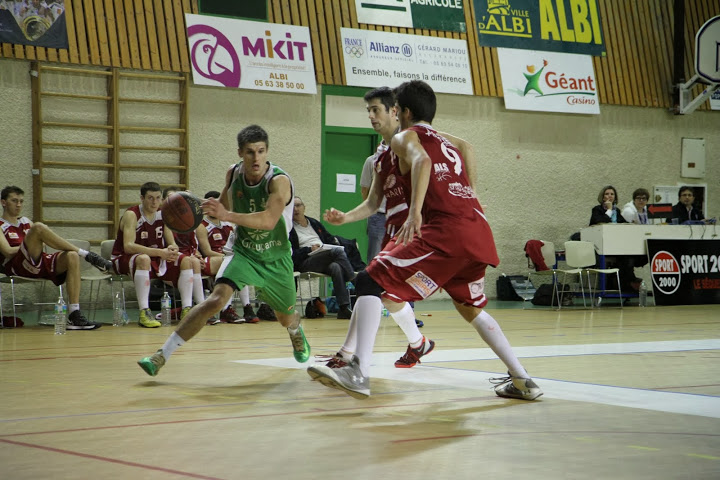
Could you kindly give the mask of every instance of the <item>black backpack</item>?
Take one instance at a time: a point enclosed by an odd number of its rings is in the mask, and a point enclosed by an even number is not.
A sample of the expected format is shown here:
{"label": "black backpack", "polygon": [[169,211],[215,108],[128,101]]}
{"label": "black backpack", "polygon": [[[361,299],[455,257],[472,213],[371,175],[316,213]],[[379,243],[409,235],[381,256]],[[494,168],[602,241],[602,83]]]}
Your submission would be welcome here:
{"label": "black backpack", "polygon": [[305,309],[305,318],[311,319],[318,318],[323,318],[327,312],[325,304],[319,297],[316,297],[307,302]]}
{"label": "black backpack", "polygon": [[[542,284],[537,289],[531,303],[538,306],[558,306],[557,297],[553,295],[553,284]],[[571,294],[565,294],[562,298],[562,305],[567,306],[573,303]],[[559,293],[565,292],[569,292],[569,285],[558,283],[557,288]]]}

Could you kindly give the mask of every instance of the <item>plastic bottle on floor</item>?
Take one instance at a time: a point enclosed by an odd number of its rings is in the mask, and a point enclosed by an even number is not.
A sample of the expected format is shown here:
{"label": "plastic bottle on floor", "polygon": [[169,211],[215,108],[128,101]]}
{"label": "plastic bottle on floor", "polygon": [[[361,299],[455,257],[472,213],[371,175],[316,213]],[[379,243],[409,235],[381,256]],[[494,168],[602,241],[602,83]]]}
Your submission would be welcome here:
{"label": "plastic bottle on floor", "polygon": [[61,294],[58,300],[54,307],[55,325],[54,335],[63,335],[66,333],[67,325],[67,307]]}
{"label": "plastic bottle on floor", "polygon": [[643,280],[639,288],[639,306],[642,307],[646,307],[647,305],[647,296],[648,292],[647,287],[644,281]]}

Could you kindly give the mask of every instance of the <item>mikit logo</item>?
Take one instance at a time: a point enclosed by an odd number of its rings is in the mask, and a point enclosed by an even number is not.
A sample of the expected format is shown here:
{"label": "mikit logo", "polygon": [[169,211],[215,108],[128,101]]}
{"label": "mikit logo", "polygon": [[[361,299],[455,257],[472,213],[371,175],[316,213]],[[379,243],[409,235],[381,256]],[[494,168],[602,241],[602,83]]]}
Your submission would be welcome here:
{"label": "mikit logo", "polygon": [[227,87],[239,87],[241,78],[241,68],[238,56],[231,42],[218,30],[208,25],[193,25],[188,27],[188,38],[190,45],[191,61],[196,72],[203,77],[216,81]]}

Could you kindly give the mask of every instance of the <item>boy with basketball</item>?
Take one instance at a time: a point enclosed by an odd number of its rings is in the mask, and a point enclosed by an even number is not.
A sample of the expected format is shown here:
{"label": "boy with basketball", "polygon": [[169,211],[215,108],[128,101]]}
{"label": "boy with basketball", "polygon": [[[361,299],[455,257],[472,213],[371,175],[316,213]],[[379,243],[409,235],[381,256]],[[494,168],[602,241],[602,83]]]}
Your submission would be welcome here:
{"label": "boy with basketball", "polygon": [[[31,222],[28,218],[21,215],[24,199],[24,191],[16,186],[6,186],[0,193],[3,210],[0,226],[4,235],[0,235],[0,259],[1,271],[7,275],[28,278],[49,279],[56,285],[66,284],[69,303],[68,330],[92,330],[101,327],[99,323],[89,322],[80,310],[79,303],[81,277],[79,259],[81,257],[98,269],[106,273],[112,264],[95,253],[80,249],[59,236],[44,224]],[[45,245],[59,251],[52,254],[46,254],[43,250]]]}
{"label": "boy with basketball", "polygon": [[397,235],[356,279],[357,302],[354,311],[357,316],[357,352],[345,367],[335,368],[319,365],[308,368],[308,375],[324,385],[342,390],[356,398],[367,398],[370,394],[368,374],[376,335],[381,318],[382,298],[398,301],[423,300],[442,287],[448,292],[461,316],[474,327],[481,337],[508,367],[508,376],[496,380],[495,392],[498,396],[531,400],[543,394],[518,360],[497,322],[483,308],[488,301],[484,293],[484,275],[488,265],[495,266],[499,263],[491,230],[469,180],[465,162],[460,151],[431,127],[436,108],[436,97],[431,87],[422,81],[404,82],[394,90],[402,131],[395,135],[391,142],[392,155],[398,167],[398,174],[409,179],[411,188],[404,193],[409,204],[407,219]]}
{"label": "boy with basketball", "polygon": [[[218,272],[224,256],[222,252],[215,252],[211,247],[208,238],[208,233],[203,221],[194,231],[182,233],[173,230],[173,234],[180,253],[187,255],[190,259],[193,272],[193,298],[196,304],[202,303],[205,299],[203,286],[202,275],[213,276]],[[218,322],[223,321],[227,323],[242,323],[240,318],[230,304],[221,312]],[[170,195],[178,191],[168,186],[163,192],[163,201]]]}
{"label": "boy with basketball", "polygon": [[112,253],[112,261],[115,273],[132,276],[136,291],[139,309],[138,326],[149,328],[161,327],[161,323],[154,318],[149,307],[150,278],[158,278],[173,283],[180,291],[182,308],[181,318],[185,316],[192,306],[193,281],[193,272],[191,260],[188,256],[180,253],[170,229],[165,228],[160,207],[162,196],[160,185],[155,182],[147,182],[140,187],[141,203],[126,210],[121,219]]}
{"label": "boy with basketball", "polygon": [[268,136],[264,129],[255,124],[242,129],[238,135],[238,154],[242,160],[239,164],[231,166],[226,175],[225,185],[221,195],[222,203],[217,199],[211,198],[202,203],[205,213],[220,220],[237,224],[232,255],[225,258],[216,278],[216,284],[210,296],[202,303],[191,310],[159,351],[138,361],[141,368],[151,376],[155,376],[174,351],[198,333],[210,318],[224,307],[235,291],[247,285],[255,285],[259,296],[272,307],[280,323],[287,328],[292,344],[294,357],[299,362],[306,362],[310,355],[310,349],[295,309],[296,298],[290,242],[288,237],[292,224],[294,189],[291,179],[283,170],[267,161]]}

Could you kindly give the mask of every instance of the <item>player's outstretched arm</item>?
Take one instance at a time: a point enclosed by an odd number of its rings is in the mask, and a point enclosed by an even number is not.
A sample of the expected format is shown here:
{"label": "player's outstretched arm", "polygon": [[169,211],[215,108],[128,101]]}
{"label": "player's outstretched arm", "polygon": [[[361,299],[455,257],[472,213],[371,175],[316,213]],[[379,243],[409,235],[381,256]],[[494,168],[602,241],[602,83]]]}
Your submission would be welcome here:
{"label": "player's outstretched arm", "polygon": [[353,209],[347,212],[340,211],[333,208],[326,210],[323,216],[324,220],[334,225],[340,225],[359,221],[367,218],[375,213],[381,205],[383,193],[381,183],[378,179],[377,174],[373,173],[373,180],[366,199]]}
{"label": "player's outstretched arm", "polygon": [[229,211],[216,199],[211,198],[204,201],[202,205],[205,213],[215,217],[222,221],[230,222],[248,228],[266,230],[272,230],[275,226],[282,215],[284,208],[292,200],[291,189],[291,184],[289,178],[284,175],[278,175],[270,180],[268,187],[269,195],[265,210],[252,213],[238,213]]}

